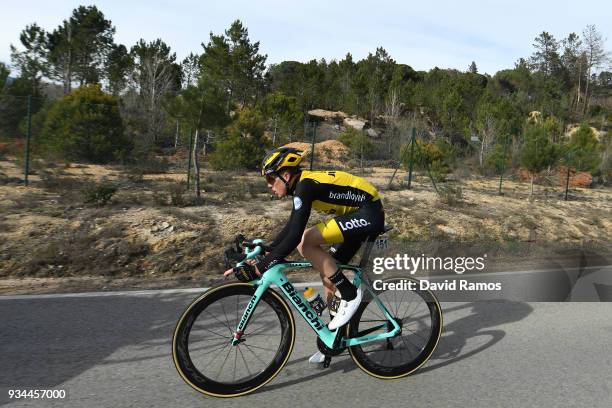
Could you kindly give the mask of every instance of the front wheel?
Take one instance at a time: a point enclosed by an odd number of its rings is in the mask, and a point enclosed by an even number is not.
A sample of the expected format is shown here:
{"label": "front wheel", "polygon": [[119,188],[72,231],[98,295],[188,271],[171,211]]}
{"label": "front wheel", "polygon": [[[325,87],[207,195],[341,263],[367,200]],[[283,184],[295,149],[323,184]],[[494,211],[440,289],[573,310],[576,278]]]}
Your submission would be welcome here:
{"label": "front wheel", "polygon": [[199,392],[216,397],[237,397],[254,391],[264,385],[275,377],[286,363],[293,348],[295,336],[295,323],[290,309],[285,300],[274,290],[268,289],[252,313],[251,318],[240,343],[232,345],[233,334],[255,291],[254,285],[243,283],[230,283],[207,291],[188,306],[178,322],[174,333],[172,345],[173,359],[178,372],[187,383]]}
{"label": "front wheel", "polygon": [[[391,379],[406,376],[415,371],[429,359],[436,347],[441,336],[442,326],[442,312],[439,304],[433,293],[427,290],[406,290],[385,290],[377,293],[378,297],[388,311],[400,325],[401,329],[400,333],[394,337],[365,343],[350,347],[349,351],[356,364],[368,374],[381,379]],[[391,331],[393,327],[385,316],[383,311],[378,303],[374,299],[362,303],[349,323],[348,334],[350,338],[360,337],[365,334],[379,334]],[[411,278],[392,278],[383,282],[396,283],[402,281],[414,281],[418,289],[418,281]],[[387,321],[387,326],[374,330],[378,326],[383,325]]]}

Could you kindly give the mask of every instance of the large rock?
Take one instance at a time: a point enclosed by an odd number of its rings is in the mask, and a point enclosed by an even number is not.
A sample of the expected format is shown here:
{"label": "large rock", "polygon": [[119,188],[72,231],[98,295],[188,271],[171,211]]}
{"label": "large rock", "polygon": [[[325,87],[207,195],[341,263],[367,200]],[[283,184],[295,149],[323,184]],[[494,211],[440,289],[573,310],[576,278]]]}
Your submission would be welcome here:
{"label": "large rock", "polygon": [[[576,172],[574,168],[571,168],[570,171],[569,186],[572,187],[587,188],[592,184],[593,180],[592,175],[588,172]],[[559,185],[564,187],[567,182],[567,167],[560,167],[558,172],[559,176]]]}
{"label": "large rock", "polygon": [[346,113],[339,111],[330,111],[322,109],[315,109],[310,111],[309,109],[308,114],[313,117],[328,121],[340,123],[348,116]]}
{"label": "large rock", "polygon": [[372,128],[368,128],[366,131],[366,134],[370,137],[374,138],[378,138],[379,134]]}
{"label": "large rock", "polygon": [[344,118],[344,125],[347,126],[353,127],[355,129],[360,131],[364,129],[368,125],[368,121],[364,119],[355,117],[346,117],[348,118]]}
{"label": "large rock", "polygon": [[517,174],[519,181],[523,182],[530,181],[531,179],[531,172],[528,170],[523,168],[519,168]]}
{"label": "large rock", "polygon": [[[350,151],[344,144],[336,140],[327,140],[315,144],[315,168],[320,168],[321,165],[332,166],[338,168],[343,168],[350,157]],[[312,145],[308,143],[298,142],[294,142],[283,146],[295,148],[303,152],[303,167],[308,169],[308,167]]]}

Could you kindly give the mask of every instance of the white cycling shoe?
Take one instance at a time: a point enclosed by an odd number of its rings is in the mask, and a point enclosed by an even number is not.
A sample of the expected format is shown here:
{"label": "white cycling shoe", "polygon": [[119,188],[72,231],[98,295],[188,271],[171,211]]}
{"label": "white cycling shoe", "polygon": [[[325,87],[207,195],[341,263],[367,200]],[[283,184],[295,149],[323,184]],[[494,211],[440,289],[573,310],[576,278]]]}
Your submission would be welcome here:
{"label": "white cycling shoe", "polygon": [[311,364],[319,364],[323,363],[325,359],[325,355],[319,351],[318,350],[315,354],[310,357],[309,362]]}
{"label": "white cycling shoe", "polygon": [[329,330],[334,330],[348,323],[351,318],[354,314],[359,306],[361,302],[362,296],[362,292],[361,288],[357,288],[356,296],[353,300],[349,301],[341,300],[339,305],[338,310],[333,318],[328,325]]}

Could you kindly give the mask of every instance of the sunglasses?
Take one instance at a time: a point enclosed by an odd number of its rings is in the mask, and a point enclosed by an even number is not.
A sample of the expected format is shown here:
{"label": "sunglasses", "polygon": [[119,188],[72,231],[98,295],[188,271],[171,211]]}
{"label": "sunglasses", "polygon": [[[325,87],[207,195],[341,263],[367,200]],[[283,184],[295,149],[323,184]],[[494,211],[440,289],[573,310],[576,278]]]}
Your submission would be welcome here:
{"label": "sunglasses", "polygon": [[277,176],[273,174],[269,174],[271,175],[266,175],[265,177],[268,184],[274,184]]}

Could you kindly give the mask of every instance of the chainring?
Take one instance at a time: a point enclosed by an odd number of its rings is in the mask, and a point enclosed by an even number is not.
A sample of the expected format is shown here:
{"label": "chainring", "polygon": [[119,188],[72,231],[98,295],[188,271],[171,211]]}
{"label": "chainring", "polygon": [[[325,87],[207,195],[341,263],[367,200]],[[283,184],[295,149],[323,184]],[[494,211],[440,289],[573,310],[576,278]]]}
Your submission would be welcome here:
{"label": "chainring", "polygon": [[[332,349],[325,345],[323,341],[318,336],[317,341],[317,346],[320,352],[326,356],[336,356],[342,353],[347,348],[343,347],[337,348]],[[337,343],[339,343],[338,338],[336,342]]]}

